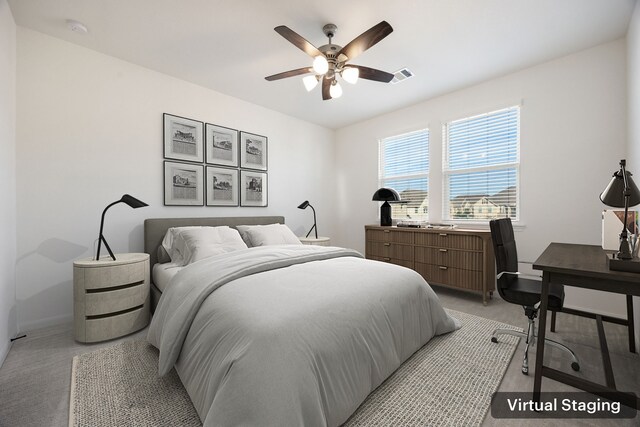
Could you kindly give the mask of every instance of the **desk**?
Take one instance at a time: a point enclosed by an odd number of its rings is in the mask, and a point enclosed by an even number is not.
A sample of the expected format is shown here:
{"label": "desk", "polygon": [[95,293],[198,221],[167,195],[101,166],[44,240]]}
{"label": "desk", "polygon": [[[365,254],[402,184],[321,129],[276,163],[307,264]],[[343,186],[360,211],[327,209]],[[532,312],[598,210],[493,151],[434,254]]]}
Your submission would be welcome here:
{"label": "desk", "polygon": [[540,401],[542,375],[585,391],[604,397],[609,393],[614,393],[624,405],[636,408],[640,407],[640,400],[628,393],[623,393],[616,390],[611,363],[602,321],[616,321],[605,316],[593,315],[597,323],[606,381],[606,386],[583,379],[543,365],[547,306],[548,302],[549,284],[554,282],[576,287],[612,292],[627,295],[627,321],[619,320],[615,323],[627,324],[629,331],[630,351],[635,352],[633,324],[633,313],[632,296],[640,296],[640,274],[608,270],[606,253],[600,246],[555,243],[551,243],[538,259],[534,262],[533,269],[542,270],[543,275],[538,334],[533,396],[534,401]]}

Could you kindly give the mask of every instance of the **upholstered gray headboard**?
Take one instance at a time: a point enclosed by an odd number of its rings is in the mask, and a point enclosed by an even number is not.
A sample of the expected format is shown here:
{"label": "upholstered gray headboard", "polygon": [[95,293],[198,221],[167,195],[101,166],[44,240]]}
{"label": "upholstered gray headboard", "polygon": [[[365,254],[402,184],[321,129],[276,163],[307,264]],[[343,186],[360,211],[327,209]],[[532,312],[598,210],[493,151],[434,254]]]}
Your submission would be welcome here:
{"label": "upholstered gray headboard", "polygon": [[264,225],[276,223],[284,224],[284,216],[256,216],[252,217],[215,217],[193,218],[160,218],[146,219],[144,223],[144,251],[150,255],[150,268],[157,262],[157,251],[162,242],[167,230],[172,227],[193,226],[229,226],[233,228],[239,225]]}

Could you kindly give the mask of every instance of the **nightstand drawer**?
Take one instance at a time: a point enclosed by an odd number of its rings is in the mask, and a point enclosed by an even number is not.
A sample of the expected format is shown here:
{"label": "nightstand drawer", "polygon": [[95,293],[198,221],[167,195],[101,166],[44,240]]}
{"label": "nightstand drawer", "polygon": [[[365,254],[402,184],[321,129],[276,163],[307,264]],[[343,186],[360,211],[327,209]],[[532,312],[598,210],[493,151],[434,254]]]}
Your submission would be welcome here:
{"label": "nightstand drawer", "polygon": [[112,290],[88,291],[85,296],[85,315],[89,316],[107,314],[121,311],[144,304],[148,294],[148,285],[144,283],[140,283],[137,285],[119,289]]}
{"label": "nightstand drawer", "polygon": [[415,246],[415,261],[421,263],[445,266],[469,270],[482,271],[483,267],[483,254],[479,252],[466,251],[453,249]]}
{"label": "nightstand drawer", "polygon": [[84,289],[94,289],[116,287],[145,281],[145,269],[148,264],[144,262],[138,262],[126,265],[108,266],[102,266],[98,268],[87,268],[83,269],[84,279]]}
{"label": "nightstand drawer", "polygon": [[79,340],[83,342],[97,342],[122,336],[124,330],[127,333],[132,333],[145,327],[149,320],[149,311],[147,307],[138,307],[140,308],[120,314],[115,315],[102,318],[93,319],[89,318],[84,323],[83,330],[77,331]]}

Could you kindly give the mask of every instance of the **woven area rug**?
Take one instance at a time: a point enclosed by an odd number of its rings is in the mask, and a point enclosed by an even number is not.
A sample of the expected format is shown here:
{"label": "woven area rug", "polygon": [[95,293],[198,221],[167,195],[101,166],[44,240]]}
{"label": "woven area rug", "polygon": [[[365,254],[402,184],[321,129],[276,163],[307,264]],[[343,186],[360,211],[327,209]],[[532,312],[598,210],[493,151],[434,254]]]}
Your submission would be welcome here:
{"label": "woven area rug", "polygon": [[[496,327],[516,328],[512,326],[452,310],[446,310],[462,322],[463,327],[455,332],[434,338],[419,350],[365,400],[344,426],[480,426],[489,407],[492,393],[496,391],[511,359],[519,338],[504,335],[498,345],[490,342],[491,333]],[[73,362],[69,420],[69,425],[75,427],[143,426],[147,427],[200,426],[201,422],[175,371],[163,378],[157,377],[158,351],[144,341],[126,341],[104,349],[74,357]]]}

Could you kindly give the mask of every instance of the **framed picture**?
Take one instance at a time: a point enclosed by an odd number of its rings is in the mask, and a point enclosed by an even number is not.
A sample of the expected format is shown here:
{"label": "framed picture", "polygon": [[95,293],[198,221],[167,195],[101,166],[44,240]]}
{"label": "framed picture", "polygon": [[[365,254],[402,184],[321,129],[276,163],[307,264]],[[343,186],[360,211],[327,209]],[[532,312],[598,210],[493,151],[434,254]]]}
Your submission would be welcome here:
{"label": "framed picture", "polygon": [[207,123],[205,126],[206,142],[206,163],[211,164],[235,167],[238,167],[238,131],[233,129],[228,128]]}
{"label": "framed picture", "polygon": [[203,206],[203,165],[164,161],[164,206]]}
{"label": "framed picture", "polygon": [[267,137],[244,132],[240,132],[240,164],[241,168],[263,170],[267,170],[267,162],[268,142]]}
{"label": "framed picture", "polygon": [[206,206],[238,206],[238,196],[239,192],[238,183],[238,176],[239,172],[237,169],[233,169],[218,167],[206,166]]}
{"label": "framed picture", "polygon": [[240,170],[240,184],[241,206],[252,206],[263,207],[267,206],[268,198],[268,192],[267,173],[245,170]]}
{"label": "framed picture", "polygon": [[204,162],[203,122],[193,120],[165,113],[163,116],[164,124],[164,157],[168,159],[172,159],[196,162]]}

